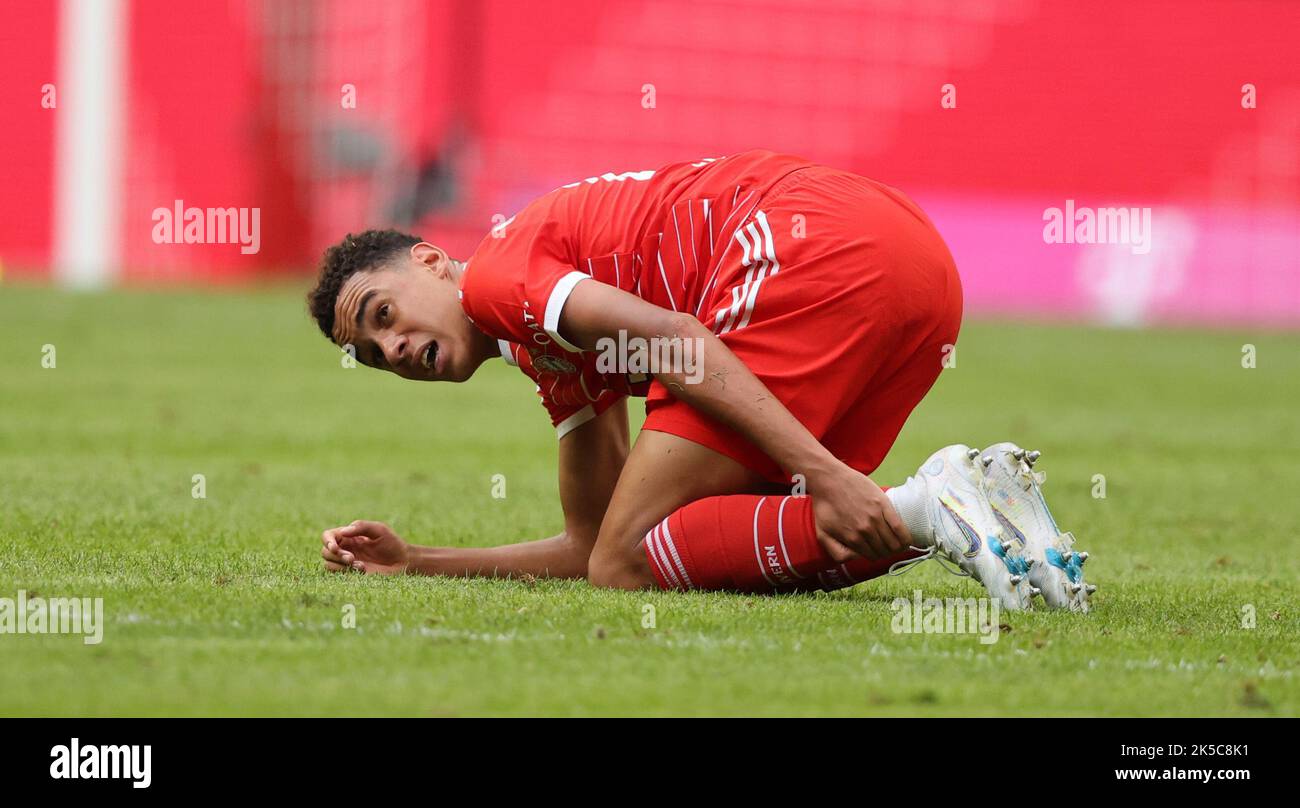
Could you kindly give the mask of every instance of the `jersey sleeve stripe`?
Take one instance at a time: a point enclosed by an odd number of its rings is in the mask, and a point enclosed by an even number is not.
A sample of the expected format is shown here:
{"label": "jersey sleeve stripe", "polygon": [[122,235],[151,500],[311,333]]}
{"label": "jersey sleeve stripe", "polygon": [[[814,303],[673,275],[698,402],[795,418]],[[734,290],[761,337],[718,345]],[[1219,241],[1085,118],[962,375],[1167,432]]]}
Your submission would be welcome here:
{"label": "jersey sleeve stripe", "polygon": [[543,323],[543,327],[547,334],[566,350],[573,352],[580,352],[579,348],[571,344],[558,333],[558,328],[560,316],[568,297],[577,283],[590,278],[587,274],[575,270],[562,277],[553,288],[545,308]]}

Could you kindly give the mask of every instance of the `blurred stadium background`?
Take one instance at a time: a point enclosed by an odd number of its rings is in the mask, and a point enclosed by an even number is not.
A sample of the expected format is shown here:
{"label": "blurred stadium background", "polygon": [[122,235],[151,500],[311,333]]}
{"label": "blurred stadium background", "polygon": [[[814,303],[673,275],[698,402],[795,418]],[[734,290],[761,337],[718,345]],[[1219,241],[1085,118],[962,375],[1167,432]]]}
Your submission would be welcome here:
{"label": "blurred stadium background", "polygon": [[[109,641],[92,648],[71,637],[0,637],[0,715],[681,715],[1187,715],[1300,714],[1300,465],[1300,73],[1300,1],[834,0],[481,0],[0,0],[0,592],[104,597]],[[939,445],[1011,438],[1046,451],[1053,509],[1091,553],[1099,600],[1092,615],[1018,614],[994,646],[961,636],[895,634],[886,602],[916,592],[970,596],[978,590],[935,567],[833,595],[770,599],[608,591],[571,582],[337,577],[319,571],[319,531],[358,518],[382,519],[415,542],[476,547],[553,534],[562,523],[555,495],[555,439],[526,379],[502,362],[483,367],[472,385],[416,385],[350,365],[312,326],[300,297],[322,247],[366,226],[404,226],[465,257],[495,220],[563,182],[759,147],[793,152],[900,186],[929,212],[956,255],[968,303],[960,363],[918,407],[876,478],[896,483]],[[1077,207],[1151,207],[1151,246],[1046,244],[1044,211]],[[259,209],[260,244],[155,244],[153,212],[184,207]],[[658,629],[642,624],[647,601],[660,609]],[[340,608],[356,606],[357,631],[340,622]]]}
{"label": "blurred stadium background", "polygon": [[[576,178],[761,147],[797,153],[901,186],[924,206],[950,243],[966,282],[968,312],[1086,319],[1124,325],[1162,322],[1300,326],[1300,83],[1295,56],[1300,37],[1300,4],[1293,2],[1036,2],[1032,0],[829,0],[572,0],[538,3],[503,0],[189,0],[4,0],[0,33],[0,254],[5,280],[57,281],[73,286],[203,284],[302,278],[322,248],[347,231],[380,224],[409,228],[466,256],[497,215],[508,216],[534,196]],[[1070,200],[1081,206],[1152,207],[1152,250],[1044,243],[1043,212]],[[188,206],[260,208],[261,250],[248,256],[229,244],[155,244],[151,211],[178,201]],[[945,84],[957,106],[942,107]]]}

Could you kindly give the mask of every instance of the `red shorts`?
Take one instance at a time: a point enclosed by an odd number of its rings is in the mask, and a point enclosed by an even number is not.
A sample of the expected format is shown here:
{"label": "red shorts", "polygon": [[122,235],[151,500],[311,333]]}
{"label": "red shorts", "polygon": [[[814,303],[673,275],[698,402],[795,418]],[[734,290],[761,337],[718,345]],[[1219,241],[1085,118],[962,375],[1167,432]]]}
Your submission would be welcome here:
{"label": "red shorts", "polygon": [[[744,267],[742,249],[734,245],[720,256],[719,280],[700,311],[700,317],[815,437],[840,460],[863,473],[872,473],[883,460],[909,415],[935,382],[958,336],[962,309],[961,285],[950,252],[930,221],[916,205],[895,189],[847,172],[817,166],[791,174],[764,197],[754,216],[765,216],[773,254],[755,290],[755,263]],[[743,437],[674,398],[656,381],[648,392],[646,429],[678,435],[728,456],[777,483],[787,483],[795,469],[783,470]]]}

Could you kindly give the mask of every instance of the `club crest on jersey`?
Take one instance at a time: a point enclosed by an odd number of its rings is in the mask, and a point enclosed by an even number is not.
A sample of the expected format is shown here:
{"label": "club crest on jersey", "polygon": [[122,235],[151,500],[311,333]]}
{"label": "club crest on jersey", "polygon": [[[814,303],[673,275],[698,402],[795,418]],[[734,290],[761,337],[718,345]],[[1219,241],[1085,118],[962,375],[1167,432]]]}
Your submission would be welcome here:
{"label": "club crest on jersey", "polygon": [[547,354],[540,354],[532,358],[532,365],[539,370],[552,373],[572,373],[577,370],[576,366],[571,362],[563,358]]}

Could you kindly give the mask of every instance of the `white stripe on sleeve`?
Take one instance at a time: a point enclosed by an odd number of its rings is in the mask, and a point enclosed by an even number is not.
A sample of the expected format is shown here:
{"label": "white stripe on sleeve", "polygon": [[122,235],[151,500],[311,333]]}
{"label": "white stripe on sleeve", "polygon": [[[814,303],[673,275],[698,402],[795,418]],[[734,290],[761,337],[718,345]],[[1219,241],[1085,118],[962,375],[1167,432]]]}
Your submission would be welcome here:
{"label": "white stripe on sleeve", "polygon": [[558,333],[559,320],[564,306],[573,289],[578,283],[591,277],[585,273],[575,270],[562,277],[555,285],[546,304],[543,322],[543,327],[547,334],[566,350],[573,352],[580,352],[579,348],[571,344]]}

